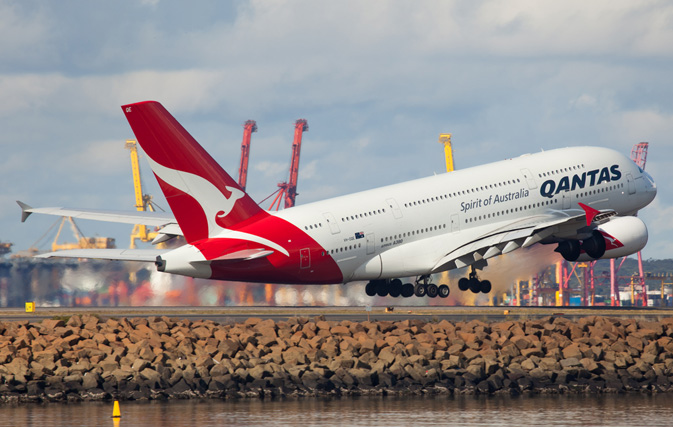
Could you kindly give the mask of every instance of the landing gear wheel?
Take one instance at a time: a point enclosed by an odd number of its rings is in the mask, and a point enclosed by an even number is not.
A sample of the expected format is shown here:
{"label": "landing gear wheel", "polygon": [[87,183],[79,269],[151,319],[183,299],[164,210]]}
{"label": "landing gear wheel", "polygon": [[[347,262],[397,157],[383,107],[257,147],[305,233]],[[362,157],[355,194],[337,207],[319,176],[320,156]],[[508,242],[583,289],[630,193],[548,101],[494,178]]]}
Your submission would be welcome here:
{"label": "landing gear wheel", "polygon": [[572,262],[576,261],[579,257],[581,252],[580,242],[576,240],[566,240],[559,243],[555,251],[561,254],[566,261]]}
{"label": "landing gear wheel", "polygon": [[492,286],[490,281],[486,280],[485,280],[480,283],[480,289],[482,293],[487,294],[492,290]]}
{"label": "landing gear wheel", "polygon": [[438,293],[438,289],[437,285],[433,284],[429,284],[428,286],[427,284],[427,295],[432,298],[433,298],[437,297]]}
{"label": "landing gear wheel", "polygon": [[389,293],[391,297],[395,298],[399,297],[402,291],[402,284],[401,280],[397,279],[395,279],[390,282],[389,287]]}
{"label": "landing gear wheel", "polygon": [[365,292],[367,296],[372,297],[376,296],[377,291],[376,290],[376,282],[372,281],[369,281],[365,287]]}
{"label": "landing gear wheel", "polygon": [[469,288],[469,279],[465,278],[461,278],[458,283],[459,290],[463,291],[467,291]]}
{"label": "landing gear wheel", "polygon": [[606,248],[606,243],[605,239],[602,234],[597,230],[593,230],[591,238],[583,240],[581,247],[586,253],[586,254],[595,259],[599,259],[605,254]]}
{"label": "landing gear wheel", "polygon": [[481,290],[481,283],[478,279],[474,278],[470,278],[469,281],[469,288],[471,292],[476,294],[480,292]]}
{"label": "landing gear wheel", "polygon": [[377,283],[376,291],[377,295],[381,297],[383,297],[388,296],[389,292],[389,283],[385,281],[381,281]]}
{"label": "landing gear wheel", "polygon": [[450,290],[448,286],[446,285],[440,285],[438,289],[438,294],[441,298],[445,298],[449,296],[450,292]]}
{"label": "landing gear wheel", "polygon": [[405,298],[413,297],[414,293],[414,286],[410,283],[406,283],[402,285],[401,296]]}
{"label": "landing gear wheel", "polygon": [[426,285],[421,283],[417,283],[415,286],[414,290],[414,294],[418,297],[424,297],[427,293],[427,289]]}

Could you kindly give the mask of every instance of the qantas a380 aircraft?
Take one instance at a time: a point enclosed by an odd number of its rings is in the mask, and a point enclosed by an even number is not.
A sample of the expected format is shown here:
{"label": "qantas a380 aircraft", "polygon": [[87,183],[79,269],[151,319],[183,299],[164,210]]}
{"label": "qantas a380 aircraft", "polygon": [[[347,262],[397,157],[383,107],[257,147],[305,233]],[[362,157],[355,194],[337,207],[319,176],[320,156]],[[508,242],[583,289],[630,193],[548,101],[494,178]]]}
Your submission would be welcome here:
{"label": "qantas a380 aircraft", "polygon": [[[149,101],[121,106],[171,208],[174,217],[148,212],[116,212],[59,208],[33,208],[20,202],[23,222],[32,213],[38,213],[161,227],[159,242],[181,234],[187,243],[175,249],[86,249],[52,252],[39,257],[72,257],[155,262],[158,271],[194,277],[235,281],[290,284],[334,284],[368,280],[367,295],[448,297],[450,287],[431,283],[431,274],[469,266],[469,275],[458,282],[459,289],[487,293],[492,289],[489,281],[479,279],[476,271],[483,269],[491,258],[536,244],[552,244],[567,261],[622,257],[642,250],[648,239],[647,226],[634,214],[653,200],[657,191],[653,179],[629,158],[608,148],[580,147],[552,150],[294,207],[278,212],[267,212],[252,200],[160,103]],[[400,278],[415,277],[415,284],[402,282]]]}

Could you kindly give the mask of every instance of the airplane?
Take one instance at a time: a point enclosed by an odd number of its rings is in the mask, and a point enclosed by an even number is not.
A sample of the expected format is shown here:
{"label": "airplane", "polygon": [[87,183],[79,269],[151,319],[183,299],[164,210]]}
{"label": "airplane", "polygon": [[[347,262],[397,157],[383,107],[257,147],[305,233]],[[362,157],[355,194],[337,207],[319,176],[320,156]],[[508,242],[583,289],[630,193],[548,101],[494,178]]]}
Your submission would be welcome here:
{"label": "airplane", "polygon": [[[341,284],[366,280],[365,292],[369,296],[413,297],[448,297],[450,290],[447,284],[432,284],[432,274],[469,266],[469,275],[457,281],[460,291],[490,293],[491,281],[480,279],[477,272],[487,266],[489,259],[537,244],[552,245],[567,261],[585,261],[626,256],[640,251],[648,241],[647,225],[635,215],[655,198],[657,189],[653,178],[627,157],[612,149],[597,147],[574,147],[550,150],[293,207],[277,212],[266,212],[238,185],[159,102],[147,101],[122,106],[123,111],[175,216],[160,213],[105,211],[87,209],[35,208],[21,202],[22,222],[33,213],[161,227],[155,243],[183,235],[187,243],[175,249],[79,249],[40,254],[38,258],[63,257],[154,262],[159,272],[209,279],[282,284]],[[414,283],[401,281],[414,276]]]}

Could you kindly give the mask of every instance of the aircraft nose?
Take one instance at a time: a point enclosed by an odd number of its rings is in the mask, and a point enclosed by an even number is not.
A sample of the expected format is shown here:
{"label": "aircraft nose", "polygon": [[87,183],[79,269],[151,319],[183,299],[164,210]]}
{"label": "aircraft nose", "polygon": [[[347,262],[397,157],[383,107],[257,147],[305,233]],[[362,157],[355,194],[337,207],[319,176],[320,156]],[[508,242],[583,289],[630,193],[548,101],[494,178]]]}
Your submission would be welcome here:
{"label": "aircraft nose", "polygon": [[647,172],[643,172],[646,184],[646,190],[649,197],[650,195],[650,200],[648,201],[652,201],[656,196],[657,192],[657,186],[654,180],[651,175],[650,176]]}
{"label": "aircraft nose", "polygon": [[644,173],[647,183],[648,181],[648,191],[650,191],[656,194],[657,190],[657,187],[655,182],[651,175],[646,172]]}

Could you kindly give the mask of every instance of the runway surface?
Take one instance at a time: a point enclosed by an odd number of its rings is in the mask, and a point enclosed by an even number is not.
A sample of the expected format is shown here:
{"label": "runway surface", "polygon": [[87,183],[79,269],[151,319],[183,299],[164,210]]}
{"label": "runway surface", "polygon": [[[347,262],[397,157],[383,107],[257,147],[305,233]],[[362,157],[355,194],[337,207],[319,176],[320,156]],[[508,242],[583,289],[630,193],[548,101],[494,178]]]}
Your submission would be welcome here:
{"label": "runway surface", "polygon": [[253,307],[37,307],[34,313],[26,313],[23,308],[0,308],[0,321],[30,320],[34,321],[76,314],[91,314],[106,318],[165,316],[173,318],[196,320],[210,320],[222,323],[238,323],[252,317],[282,321],[292,317],[308,317],[324,316],[326,320],[342,321],[389,320],[421,319],[427,321],[440,321],[444,319],[451,321],[467,321],[475,319],[487,321],[520,320],[541,318],[549,316],[561,316],[572,319],[587,316],[604,316],[655,320],[666,317],[673,317],[673,308],[645,307],[527,307],[444,307],[398,306],[390,310],[384,306],[363,307],[266,307],[257,306]]}

